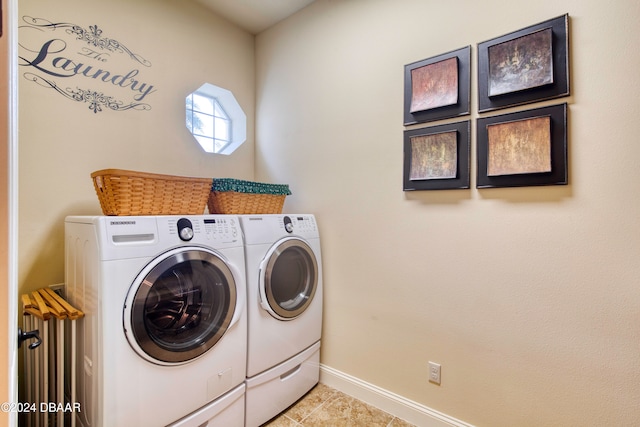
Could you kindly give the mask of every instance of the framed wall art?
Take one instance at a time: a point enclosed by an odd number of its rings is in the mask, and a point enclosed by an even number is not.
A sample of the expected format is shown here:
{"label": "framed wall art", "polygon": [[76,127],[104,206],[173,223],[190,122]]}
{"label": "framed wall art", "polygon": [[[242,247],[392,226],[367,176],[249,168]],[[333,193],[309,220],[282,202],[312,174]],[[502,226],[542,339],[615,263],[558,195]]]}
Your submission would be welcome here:
{"label": "framed wall art", "polygon": [[477,188],[552,185],[563,185],[568,183],[567,162],[567,103],[563,104],[490,117],[477,119]]}
{"label": "framed wall art", "polygon": [[561,97],[569,95],[569,54],[568,31],[568,15],[564,15],[478,44],[478,112],[483,112],[536,101]]}
{"label": "framed wall art", "polygon": [[461,189],[469,188],[469,156],[470,120],[460,122],[404,131],[404,158],[403,191],[422,190]]}
{"label": "framed wall art", "polygon": [[464,115],[469,114],[470,98],[470,46],[410,64],[405,65],[404,86],[404,124],[408,125]]}

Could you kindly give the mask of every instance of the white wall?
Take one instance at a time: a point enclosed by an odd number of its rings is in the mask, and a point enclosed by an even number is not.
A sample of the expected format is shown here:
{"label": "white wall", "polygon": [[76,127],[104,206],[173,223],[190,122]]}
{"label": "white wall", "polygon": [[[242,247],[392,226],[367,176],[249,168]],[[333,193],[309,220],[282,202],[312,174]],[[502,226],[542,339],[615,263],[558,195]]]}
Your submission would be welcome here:
{"label": "white wall", "polygon": [[[605,3],[593,0],[542,0],[538,2],[386,0],[318,0],[298,14],[257,37],[256,177],[264,181],[290,183],[293,193],[284,206],[288,212],[315,212],[322,232],[325,290],[325,315],[321,363],[477,426],[572,426],[635,425],[640,417],[640,352],[638,264],[640,249],[640,187],[638,126],[640,85],[635,75],[640,66],[638,49],[640,5],[633,0]],[[570,14],[571,96],[533,106],[569,102],[569,185],[475,190],[476,44],[566,13]],[[406,64],[472,44],[472,190],[402,192],[403,70]],[[427,382],[427,360],[442,363],[442,386]]]}
{"label": "white wall", "polygon": [[[10,338],[14,336],[9,333],[9,328],[15,325],[15,321],[10,323],[7,313],[13,313],[17,311],[11,309],[10,296],[16,293],[10,289],[11,278],[9,259],[10,249],[10,213],[9,202],[11,201],[10,186],[13,185],[10,175],[11,170],[10,165],[11,156],[10,143],[11,132],[8,125],[10,121],[9,107],[10,103],[10,94],[9,63],[8,59],[9,45],[8,35],[10,30],[7,25],[6,16],[10,14],[7,8],[8,1],[2,0],[0,4],[4,11],[2,19],[3,34],[0,40],[0,99],[4,100],[0,104],[0,127],[3,131],[0,137],[0,163],[3,172],[0,176],[0,222],[1,225],[0,232],[0,291],[2,296],[0,300],[0,326],[0,342],[8,344],[1,346],[5,349],[0,355],[0,402],[7,402],[11,400],[16,389],[9,381],[14,374],[15,353],[12,353],[12,347],[8,345]],[[0,425],[8,425],[10,417],[8,413],[2,412],[0,416]]]}
{"label": "white wall", "polygon": [[[45,0],[19,0],[19,39],[22,46],[19,54],[31,61],[35,59],[45,40],[57,38],[69,41],[66,49],[58,54],[59,45],[52,45],[47,61],[58,55],[93,67],[89,74],[102,67],[114,75],[138,68],[138,78],[155,89],[143,99],[152,109],[92,112],[88,103],[69,100],[43,83],[37,84],[29,77],[33,74],[55,81],[61,90],[76,89],[94,90],[127,102],[131,100],[130,90],[80,76],[73,78],[54,78],[30,66],[19,66],[20,126],[19,150],[20,174],[19,271],[20,293],[63,281],[64,217],[68,215],[89,215],[102,213],[89,175],[95,170],[115,168],[197,177],[227,177],[252,179],[254,167],[255,84],[254,37],[215,15],[197,3],[178,0],[62,0],[53,2]],[[247,141],[230,156],[205,154],[185,127],[185,97],[206,82],[231,90],[247,116]],[[113,39],[151,63],[149,68],[136,63],[122,53],[94,47],[89,43],[71,43],[63,25],[52,32],[26,28],[31,20],[25,17],[77,25],[86,30],[95,24],[102,32],[100,38]],[[93,54],[89,54],[82,48],[90,48],[107,61],[101,61]]]}

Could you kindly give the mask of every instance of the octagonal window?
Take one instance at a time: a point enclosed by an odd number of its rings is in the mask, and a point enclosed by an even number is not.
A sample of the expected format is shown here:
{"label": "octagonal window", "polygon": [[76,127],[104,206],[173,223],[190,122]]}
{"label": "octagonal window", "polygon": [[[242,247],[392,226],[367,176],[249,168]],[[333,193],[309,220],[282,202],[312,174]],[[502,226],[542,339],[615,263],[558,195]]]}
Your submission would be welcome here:
{"label": "octagonal window", "polygon": [[229,155],[246,140],[246,116],[231,91],[206,83],[186,97],[186,126],[205,152]]}

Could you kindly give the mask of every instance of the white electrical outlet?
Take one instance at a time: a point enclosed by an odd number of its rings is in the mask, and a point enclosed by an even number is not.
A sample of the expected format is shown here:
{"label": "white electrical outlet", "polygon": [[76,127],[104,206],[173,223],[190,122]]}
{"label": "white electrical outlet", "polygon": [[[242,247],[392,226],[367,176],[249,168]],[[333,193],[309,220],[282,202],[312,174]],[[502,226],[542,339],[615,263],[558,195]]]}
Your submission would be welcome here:
{"label": "white electrical outlet", "polygon": [[429,361],[429,381],[435,384],[440,385],[441,383],[441,365],[437,363]]}

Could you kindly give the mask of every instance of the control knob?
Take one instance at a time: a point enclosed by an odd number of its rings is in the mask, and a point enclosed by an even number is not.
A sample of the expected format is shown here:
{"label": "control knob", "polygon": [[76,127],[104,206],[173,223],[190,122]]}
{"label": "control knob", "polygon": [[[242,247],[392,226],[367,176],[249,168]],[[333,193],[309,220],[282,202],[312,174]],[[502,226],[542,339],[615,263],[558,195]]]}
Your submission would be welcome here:
{"label": "control knob", "polygon": [[284,225],[285,229],[288,233],[292,233],[294,228],[293,225],[292,221],[289,216],[285,216],[284,219]]}
{"label": "control knob", "polygon": [[180,218],[177,223],[179,238],[184,241],[189,241],[193,238],[194,234],[193,227],[191,221],[185,218]]}

